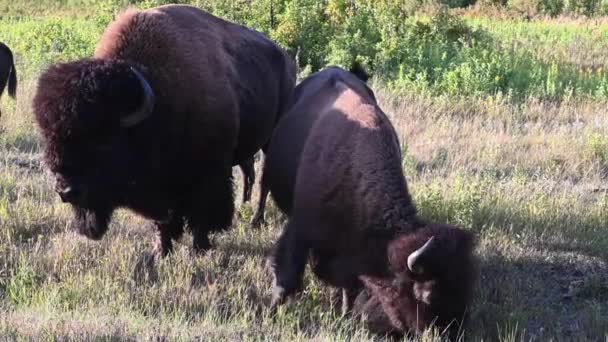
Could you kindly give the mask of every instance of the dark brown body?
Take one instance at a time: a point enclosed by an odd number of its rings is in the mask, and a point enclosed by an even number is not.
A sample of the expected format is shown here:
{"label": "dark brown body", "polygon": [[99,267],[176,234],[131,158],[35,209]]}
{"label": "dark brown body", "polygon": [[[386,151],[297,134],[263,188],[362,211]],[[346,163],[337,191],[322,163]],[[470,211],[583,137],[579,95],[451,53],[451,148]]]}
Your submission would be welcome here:
{"label": "dark brown body", "polygon": [[[360,80],[367,81],[368,76],[359,65],[354,65],[350,74],[341,69],[333,67],[305,79],[295,88],[288,110],[284,115],[289,115],[289,119],[280,121],[273,135],[273,140],[278,141],[272,148],[272,152],[267,153],[265,158],[261,192],[257,210],[252,221],[252,225],[257,226],[263,221],[264,211],[268,193],[272,188],[272,196],[283,213],[290,214],[292,209],[293,194],[295,187],[296,175],[303,149],[313,126],[322,112],[315,110],[314,106],[321,106],[331,102],[338,93],[337,89],[327,89],[327,84],[338,77],[345,77],[358,87],[360,91],[367,94],[375,102],[374,93]],[[329,91],[325,97],[319,95],[324,91]]]}
{"label": "dark brown body", "polygon": [[[12,52],[9,47],[4,44],[0,42],[0,97],[3,93],[8,84],[8,93],[10,97],[15,98],[16,96],[17,84],[17,80],[16,69],[14,64],[14,60]],[[0,114],[1,117],[1,111]]]}
{"label": "dark brown body", "polygon": [[[278,118],[291,94],[295,81],[295,66],[283,50],[257,32],[220,19],[192,6],[168,5],[143,11],[129,10],[108,26],[97,47],[94,59],[54,65],[41,76],[34,104],[35,114],[43,136],[47,164],[57,177],[57,189],[63,200],[72,204],[75,214],[74,227],[92,239],[102,238],[114,208],[126,207],[156,222],[160,236],[160,253],[165,254],[171,250],[172,240],[181,237],[186,222],[193,232],[195,251],[209,248],[208,232],[227,228],[231,223],[234,209],[231,165],[249,163],[256,151],[267,143]],[[153,107],[141,116],[145,104],[153,102]]]}
{"label": "dark brown body", "polygon": [[[310,254],[314,273],[327,283],[345,290],[347,308],[365,285],[370,288],[372,301],[385,302],[380,320],[385,329],[375,329],[382,333],[398,333],[419,332],[436,320],[441,323],[461,319],[467,304],[470,287],[472,238],[466,231],[446,225],[427,225],[418,219],[401,167],[401,152],[396,133],[388,118],[378,106],[372,91],[353,74],[338,68],[330,68],[311,76],[296,87],[291,107],[276,129],[267,154],[262,183],[269,189],[278,206],[290,217],[276,245],[272,261],[275,278],[273,302],[277,304],[301,288],[304,268]],[[424,245],[432,235],[435,241],[420,259],[427,268],[422,275],[407,269],[406,258]],[[450,262],[461,269],[446,269],[430,260],[452,258]],[[424,309],[426,314],[419,320],[412,323],[411,316]],[[361,304],[357,309],[362,315],[372,314]],[[391,287],[399,282],[402,286],[398,291]],[[398,307],[398,313],[391,312],[391,305]],[[405,252],[405,261],[399,256]],[[463,276],[454,276],[456,270]]]}

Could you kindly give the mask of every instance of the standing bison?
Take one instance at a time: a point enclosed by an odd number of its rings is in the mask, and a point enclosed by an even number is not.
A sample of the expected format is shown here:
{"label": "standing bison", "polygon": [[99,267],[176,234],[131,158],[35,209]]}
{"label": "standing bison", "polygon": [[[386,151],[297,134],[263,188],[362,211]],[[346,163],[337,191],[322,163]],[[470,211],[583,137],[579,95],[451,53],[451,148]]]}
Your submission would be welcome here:
{"label": "standing bison", "polygon": [[210,247],[208,233],[228,228],[231,223],[234,209],[231,166],[252,160],[253,155],[269,140],[277,119],[289,98],[295,84],[295,65],[283,50],[257,32],[220,19],[192,6],[168,5],[142,11],[128,9],[109,25],[98,44],[93,58],[51,66],[40,78],[34,104],[36,120],[42,134],[46,164],[56,179],[56,190],[63,201],[71,204],[74,213],[73,227],[91,239],[99,239],[105,234],[114,209],[124,207],[154,221],[159,233],[158,251],[163,256],[172,250],[172,240],[181,237],[186,223],[193,233],[193,250],[202,252]]}
{"label": "standing bison", "polygon": [[381,333],[400,334],[419,333],[433,324],[441,328],[453,325],[452,334],[457,332],[458,324],[464,317],[471,293],[474,276],[473,250],[474,240],[468,232],[448,225],[427,224],[418,218],[401,167],[401,152],[397,136],[388,118],[377,105],[373,92],[355,74],[333,67],[313,75],[297,86],[294,92],[292,105],[278,125],[271,141],[262,176],[263,195],[270,190],[279,208],[290,217],[275,247],[271,261],[274,276],[273,305],[278,305],[301,288],[305,266],[310,255],[313,272],[321,279],[333,286],[344,289],[343,311],[351,308],[365,318],[370,328]]}
{"label": "standing bison", "polygon": [[[10,97],[15,98],[17,89],[17,80],[16,69],[14,64],[14,60],[12,52],[9,47],[4,44],[0,42],[0,96],[1,96],[8,84],[8,93]],[[1,117],[1,110],[0,115]]]}

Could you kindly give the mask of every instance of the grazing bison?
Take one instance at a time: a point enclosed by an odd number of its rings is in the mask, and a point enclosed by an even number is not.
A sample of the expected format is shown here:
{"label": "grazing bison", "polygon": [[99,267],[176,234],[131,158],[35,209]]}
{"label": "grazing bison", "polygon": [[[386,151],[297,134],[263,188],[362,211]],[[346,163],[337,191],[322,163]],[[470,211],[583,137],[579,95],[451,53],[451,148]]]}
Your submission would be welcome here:
{"label": "grazing bison", "polygon": [[[17,80],[16,69],[14,63],[13,54],[9,47],[4,44],[0,42],[0,97],[8,84],[8,93],[10,97],[15,98],[16,96],[17,84]],[[1,117],[1,110],[0,115]]]}
{"label": "grazing bison", "polygon": [[295,88],[291,107],[277,126],[269,147],[262,177],[263,193],[269,189],[279,208],[290,217],[270,259],[274,275],[273,306],[278,305],[301,288],[305,265],[310,255],[313,272],[321,279],[333,286],[343,289],[343,310],[347,311],[355,302],[354,311],[364,316],[372,329],[381,333],[401,334],[418,333],[433,323],[443,328],[453,322],[455,327],[464,318],[472,287],[474,265],[472,255],[474,240],[468,232],[448,225],[427,224],[418,218],[401,167],[401,152],[397,136],[388,118],[377,105],[373,92],[355,75],[339,68],[333,67],[310,76]]}
{"label": "grazing bison", "polygon": [[202,251],[210,247],[208,233],[227,228],[231,223],[234,209],[231,165],[246,163],[269,140],[279,115],[289,98],[295,84],[295,66],[286,53],[259,33],[215,17],[195,7],[178,5],[167,5],[143,11],[127,10],[108,26],[97,46],[94,58],[52,66],[41,75],[34,101],[35,116],[42,135],[46,164],[56,178],[56,189],[62,200],[72,205],[74,214],[73,227],[88,238],[99,239],[105,234],[114,209],[124,207],[154,221],[159,233],[158,252],[164,255],[172,250],[172,240],[181,237],[186,223],[192,232],[194,251]]}

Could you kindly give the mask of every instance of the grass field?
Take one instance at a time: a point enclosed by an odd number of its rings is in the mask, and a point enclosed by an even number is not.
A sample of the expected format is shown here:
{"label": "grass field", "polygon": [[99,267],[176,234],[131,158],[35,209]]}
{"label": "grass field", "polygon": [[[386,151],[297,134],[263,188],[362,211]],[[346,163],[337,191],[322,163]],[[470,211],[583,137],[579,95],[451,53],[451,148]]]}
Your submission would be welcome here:
{"label": "grass field", "polygon": [[[203,257],[193,257],[187,235],[171,256],[157,263],[151,273],[141,266],[145,254],[153,248],[154,233],[150,224],[124,210],[116,214],[108,233],[101,242],[89,241],[68,230],[70,212],[52,190],[52,180],[41,165],[39,141],[30,106],[40,68],[52,62],[90,55],[106,18],[94,16],[91,7],[79,13],[69,1],[63,6],[14,6],[12,16],[0,18],[0,39],[15,49],[21,74],[18,101],[2,98],[0,125],[0,340],[137,340],[150,339],[226,341],[244,340],[363,341],[383,339],[369,335],[357,322],[341,318],[329,300],[330,290],[307,272],[305,292],[297,302],[286,306],[273,316],[268,309],[271,279],[264,268],[264,255],[279,233],[284,219],[270,200],[266,226],[259,230],[246,229],[253,210],[251,205],[239,206],[232,230],[213,236],[216,248]],[[492,341],[604,341],[608,339],[608,107],[605,97],[563,93],[556,97],[532,96],[515,99],[497,92],[472,95],[439,95],[420,90],[389,86],[379,77],[371,83],[382,107],[392,119],[404,148],[403,165],[414,198],[424,218],[457,224],[476,233],[481,273],[465,339]],[[604,82],[608,43],[608,23],[598,19],[514,21],[470,16],[465,19],[470,25],[483,27],[500,48],[523,53],[537,63],[555,63],[556,79],[569,80],[564,70],[576,72],[576,79],[598,86]],[[438,340],[431,332],[423,340]]]}

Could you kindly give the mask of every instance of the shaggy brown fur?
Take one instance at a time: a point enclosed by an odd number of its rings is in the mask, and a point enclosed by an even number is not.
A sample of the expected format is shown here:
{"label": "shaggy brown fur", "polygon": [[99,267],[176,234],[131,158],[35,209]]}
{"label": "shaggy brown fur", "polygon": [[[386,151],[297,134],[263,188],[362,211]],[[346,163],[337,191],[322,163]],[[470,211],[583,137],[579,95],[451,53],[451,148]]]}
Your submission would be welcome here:
{"label": "shaggy brown fur", "polygon": [[[291,211],[296,169],[305,143],[312,126],[320,113],[309,112],[306,104],[329,80],[332,75],[329,71],[316,74],[303,80],[293,92],[292,103],[289,107],[290,119],[279,121],[280,129],[275,130],[273,140],[286,142],[282,145],[275,144],[272,153],[266,155],[264,165],[263,177],[261,183],[261,189],[257,209],[250,224],[258,227],[264,220],[265,205],[270,189],[273,190],[273,198],[282,211],[288,215]],[[341,72],[342,76],[353,80],[352,84],[368,95],[375,101],[374,93],[363,83],[354,81],[355,77],[364,82],[368,81],[369,76],[359,63],[354,63],[350,69],[350,74]],[[331,67],[327,70],[333,70],[340,73],[341,69]],[[269,177],[273,174],[281,174],[281,177]]]}
{"label": "shaggy brown fur", "polygon": [[[257,32],[220,19],[192,6],[168,5],[142,11],[128,10],[109,25],[98,44],[94,58],[52,66],[41,76],[34,104],[36,119],[42,133],[47,165],[57,178],[57,189],[64,201],[71,203],[75,214],[74,227],[90,238],[99,239],[105,233],[114,208],[125,207],[155,221],[159,232],[159,251],[164,255],[172,249],[172,240],[180,237],[187,223],[194,236],[193,248],[198,251],[209,248],[208,232],[227,228],[231,223],[234,209],[231,165],[250,165],[254,154],[267,143],[279,116],[290,97],[295,81],[295,66],[283,50]],[[145,113],[144,119],[132,113]]]}
{"label": "shaggy brown fur", "polygon": [[[10,97],[14,98],[16,97],[17,83],[17,75],[12,52],[9,47],[4,44],[5,43],[0,42],[0,97],[8,84],[8,93]],[[1,117],[1,110],[0,115]]]}
{"label": "shaggy brown fur", "polygon": [[[439,324],[462,319],[468,300],[472,245],[469,234],[453,226],[427,225],[417,217],[402,170],[400,145],[393,127],[387,117],[378,106],[371,90],[353,74],[338,68],[329,68],[306,79],[294,90],[293,105],[279,124],[271,141],[263,174],[263,185],[268,186],[277,204],[290,218],[277,242],[272,260],[274,275],[273,305],[277,305],[301,288],[304,269],[310,253],[314,273],[329,284],[344,289],[346,300],[343,307],[348,309],[365,284],[383,312],[379,332],[418,332],[435,321]],[[430,236],[434,236],[434,244],[418,259],[416,276],[408,273],[407,256],[426,243]],[[374,306],[360,306],[356,309],[363,314],[374,314]],[[413,322],[419,306],[424,308],[424,316]],[[462,279],[454,274],[463,271]]]}

